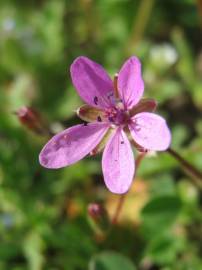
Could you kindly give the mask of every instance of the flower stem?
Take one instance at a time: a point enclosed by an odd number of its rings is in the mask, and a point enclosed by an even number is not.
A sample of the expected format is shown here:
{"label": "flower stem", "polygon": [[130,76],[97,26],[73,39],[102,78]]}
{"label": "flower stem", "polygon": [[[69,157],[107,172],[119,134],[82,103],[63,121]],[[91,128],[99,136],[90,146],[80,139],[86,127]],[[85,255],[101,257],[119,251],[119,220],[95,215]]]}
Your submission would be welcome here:
{"label": "flower stem", "polygon": [[[118,203],[114,214],[112,218],[112,221],[111,221],[113,225],[117,224],[118,219],[120,215],[120,213],[123,207],[123,205],[125,201],[126,197],[128,193],[127,191],[127,193],[120,195]],[[140,164],[146,153],[140,153],[137,158],[135,163],[136,165],[136,173],[137,171],[137,170]]]}
{"label": "flower stem", "polygon": [[202,189],[202,181],[201,183],[202,177],[202,172],[201,172],[191,164],[187,161],[179,154],[174,150],[172,148],[168,148],[167,152],[173,157],[181,164],[185,171],[191,178],[195,185],[200,189]]}
{"label": "flower stem", "polygon": [[112,223],[113,225],[117,223],[119,216],[125,200],[126,196],[128,193],[124,193],[126,194],[122,194],[119,198],[119,199],[114,215],[112,219]]}

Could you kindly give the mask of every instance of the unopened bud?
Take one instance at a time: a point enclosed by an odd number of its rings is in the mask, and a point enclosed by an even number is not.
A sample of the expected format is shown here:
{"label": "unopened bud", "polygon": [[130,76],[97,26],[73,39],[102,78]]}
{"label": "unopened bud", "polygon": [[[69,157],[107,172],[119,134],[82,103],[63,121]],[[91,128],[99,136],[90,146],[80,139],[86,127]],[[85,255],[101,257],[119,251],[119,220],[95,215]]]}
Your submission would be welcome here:
{"label": "unopened bud", "polygon": [[106,211],[103,207],[103,206],[97,203],[92,203],[88,205],[88,213],[93,219],[97,219],[101,217]]}
{"label": "unopened bud", "polygon": [[108,214],[106,210],[101,204],[95,203],[90,203],[88,206],[88,210],[89,220],[92,227],[95,231],[96,233],[100,233],[99,234],[107,231],[110,225],[110,222]]}
{"label": "unopened bud", "polygon": [[29,129],[38,134],[43,135],[50,135],[51,132],[49,130],[47,126],[41,116],[39,112],[34,109],[30,107],[23,106],[14,113],[17,115],[17,116],[22,125],[26,126]]}

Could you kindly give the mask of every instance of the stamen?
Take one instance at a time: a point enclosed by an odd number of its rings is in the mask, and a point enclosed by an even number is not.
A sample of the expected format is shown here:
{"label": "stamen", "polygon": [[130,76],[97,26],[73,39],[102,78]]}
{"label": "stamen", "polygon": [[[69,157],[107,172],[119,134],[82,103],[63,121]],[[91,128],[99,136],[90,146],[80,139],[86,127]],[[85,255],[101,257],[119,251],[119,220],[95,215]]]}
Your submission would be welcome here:
{"label": "stamen", "polygon": [[89,123],[85,121],[83,124],[85,126],[89,125],[87,124]]}
{"label": "stamen", "polygon": [[96,96],[95,95],[94,100],[95,105],[98,105],[98,97]]}
{"label": "stamen", "polygon": [[98,116],[97,119],[98,122],[102,122],[102,120],[100,116]]}
{"label": "stamen", "polygon": [[107,97],[110,101],[111,97],[115,96],[114,95],[113,92],[111,92],[107,94]]}
{"label": "stamen", "polygon": [[114,122],[114,121],[113,117],[109,116],[108,119],[110,122]]}

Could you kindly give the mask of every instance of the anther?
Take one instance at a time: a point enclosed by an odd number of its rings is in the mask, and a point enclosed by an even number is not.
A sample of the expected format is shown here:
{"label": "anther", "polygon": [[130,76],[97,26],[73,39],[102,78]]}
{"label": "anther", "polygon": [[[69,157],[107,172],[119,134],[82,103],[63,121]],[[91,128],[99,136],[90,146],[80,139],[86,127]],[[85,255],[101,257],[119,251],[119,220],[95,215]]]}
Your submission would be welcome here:
{"label": "anther", "polygon": [[111,92],[107,94],[107,98],[109,99],[114,96],[113,92]]}
{"label": "anther", "polygon": [[96,96],[95,95],[94,100],[95,105],[99,104],[98,103],[98,97]]}
{"label": "anther", "polygon": [[110,122],[114,122],[114,121],[113,117],[109,116],[108,119]]}
{"label": "anther", "polygon": [[100,116],[98,116],[97,119],[98,122],[102,122],[102,120]]}

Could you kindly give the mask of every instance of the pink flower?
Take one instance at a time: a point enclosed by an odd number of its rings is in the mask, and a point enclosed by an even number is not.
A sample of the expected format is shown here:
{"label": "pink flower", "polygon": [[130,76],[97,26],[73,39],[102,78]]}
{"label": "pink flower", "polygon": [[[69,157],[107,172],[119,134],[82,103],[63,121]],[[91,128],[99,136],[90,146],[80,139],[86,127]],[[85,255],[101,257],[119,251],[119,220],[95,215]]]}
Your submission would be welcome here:
{"label": "pink flower", "polygon": [[88,122],[67,129],[53,137],[43,148],[39,156],[40,164],[46,168],[55,169],[70,165],[80,160],[90,153],[93,154],[98,152],[104,148],[102,160],[102,167],[105,184],[111,192],[121,194],[127,192],[132,182],[135,170],[135,165],[133,153],[130,143],[132,140],[139,150],[150,150],[161,151],[165,150],[169,147],[171,139],[171,135],[165,120],[159,115],[152,113],[156,107],[156,102],[151,99],[141,99],[144,91],[144,83],[141,76],[141,64],[137,57],[130,57],[124,64],[113,82],[105,71],[100,65],[85,57],[81,56],[76,59],[70,67],[72,81],[79,95],[89,105],[83,105],[77,112],[80,118]]}

